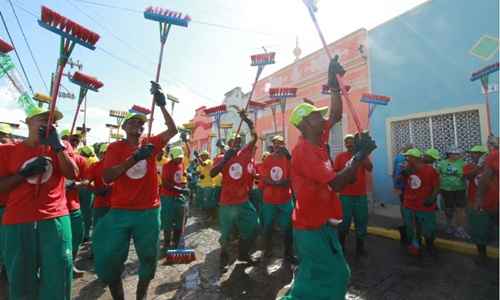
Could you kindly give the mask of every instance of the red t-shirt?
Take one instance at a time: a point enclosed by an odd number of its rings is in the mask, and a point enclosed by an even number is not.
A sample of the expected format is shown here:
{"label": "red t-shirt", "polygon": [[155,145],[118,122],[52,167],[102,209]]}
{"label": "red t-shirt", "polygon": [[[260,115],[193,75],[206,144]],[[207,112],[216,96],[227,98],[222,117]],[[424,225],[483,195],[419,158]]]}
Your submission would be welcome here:
{"label": "red t-shirt", "polygon": [[342,209],[341,204],[336,194],[331,188],[328,183],[334,179],[336,175],[331,161],[327,153],[326,144],[319,146],[312,144],[301,136],[297,144],[292,152],[291,169],[291,177],[292,185],[296,198],[296,206],[294,209],[292,217],[294,228],[301,229],[316,229],[326,224],[329,219],[342,220]]}
{"label": "red t-shirt", "polygon": [[[50,150],[45,156],[51,160],[45,172],[42,176],[37,198],[36,195],[37,185],[39,176],[30,177],[10,191],[8,199],[2,220],[3,224],[18,224],[56,218],[61,216],[68,215],[67,203],[64,186],[64,178],[61,173],[58,159],[56,154]],[[0,177],[16,175],[27,163],[36,159],[36,157],[45,153],[44,147],[30,147],[24,143],[17,143],[3,146],[0,155],[3,158],[3,162],[0,166]]]}
{"label": "red t-shirt", "polygon": [[244,203],[248,198],[250,187],[250,180],[251,172],[253,168],[251,161],[252,157],[252,150],[253,146],[248,145],[243,148],[232,158],[224,166],[222,173],[223,175],[221,193],[220,203],[224,205],[239,204]]}
{"label": "red t-shirt", "polygon": [[[74,188],[70,190],[66,190],[66,194],[68,209],[70,212],[75,210],[80,209],[79,194],[78,189]],[[72,158],[75,163],[79,169],[79,177],[76,181],[82,180],[83,177],[86,172],[87,167],[87,163],[84,157],[76,153],[74,153]],[[69,179],[65,179],[65,184],[68,183]],[[73,180],[70,181],[73,182]]]}
{"label": "red t-shirt", "polygon": [[[289,160],[285,157],[281,155],[271,154],[265,160],[262,164],[261,182],[264,182],[265,179],[277,182],[278,181],[283,180],[290,179],[290,170],[291,164]],[[266,184],[264,188],[263,197],[263,201],[267,203],[274,204],[283,204],[288,202],[291,198],[291,191],[290,186],[283,187],[279,186]]]}
{"label": "red t-shirt", "polygon": [[[136,210],[141,210],[159,207],[160,203],[159,198],[158,178],[156,172],[156,156],[166,144],[159,135],[149,138],[149,142],[155,146],[152,155],[146,160],[141,160],[114,181],[112,185],[112,191],[110,199],[110,207],[114,208]],[[106,152],[104,160],[104,170],[120,164],[132,156],[139,147],[131,147],[125,140],[110,143]],[[141,145],[147,141],[143,139],[140,143]]]}
{"label": "red t-shirt", "polygon": [[492,179],[482,205],[485,210],[497,212],[499,205],[499,154],[498,149],[494,149],[487,157],[485,162],[487,166],[493,170],[494,175]]}
{"label": "red t-shirt", "polygon": [[436,211],[436,203],[429,207],[424,207],[424,201],[431,196],[434,190],[439,187],[439,173],[430,165],[424,164],[415,173],[405,177],[404,202],[404,207],[418,211]]}
{"label": "red t-shirt", "polygon": [[[477,175],[473,178],[468,180],[468,190],[467,194],[469,203],[471,203],[471,204],[475,202],[475,197],[477,189],[478,181],[480,176]],[[469,163],[464,166],[463,171],[464,176],[467,176],[475,170],[477,166],[474,164]]]}
{"label": "red t-shirt", "polygon": [[[90,182],[93,182],[96,189],[100,189],[106,187],[110,187],[104,183],[102,177],[103,173],[104,165],[103,161],[98,161],[89,167],[87,172],[86,177]],[[95,194],[93,208],[106,208],[110,206],[110,199],[111,193],[109,192],[105,197]]]}
{"label": "red t-shirt", "polygon": [[[0,144],[0,165],[1,165],[5,164],[4,160],[5,156],[2,151],[5,151],[2,149],[9,149],[7,148],[3,148],[7,145],[11,145],[13,143],[8,143],[4,144]],[[6,205],[8,198],[8,193],[0,193],[0,207],[4,207]]]}
{"label": "red t-shirt", "polygon": [[[162,182],[167,182],[175,186],[184,187],[183,178],[184,171],[184,167],[183,162],[176,164],[172,159],[163,165],[162,174]],[[164,187],[162,183],[160,190],[160,196],[172,196],[177,197],[181,195],[181,193]]]}
{"label": "red t-shirt", "polygon": [[[364,166],[360,166],[357,170],[356,175],[356,179],[354,183],[346,185],[343,190],[339,193],[340,195],[353,196],[362,196],[367,195],[366,176],[366,169]],[[353,154],[347,151],[343,152],[337,154],[335,158],[334,168],[336,172],[339,172],[349,165]]]}

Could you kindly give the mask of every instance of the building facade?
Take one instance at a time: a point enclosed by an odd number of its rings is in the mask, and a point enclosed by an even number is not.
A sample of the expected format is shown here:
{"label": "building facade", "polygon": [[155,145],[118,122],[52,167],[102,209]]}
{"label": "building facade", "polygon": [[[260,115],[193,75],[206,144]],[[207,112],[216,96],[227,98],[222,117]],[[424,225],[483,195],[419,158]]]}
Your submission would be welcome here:
{"label": "building facade", "polygon": [[[479,81],[471,82],[469,78],[473,72],[498,60],[497,52],[489,59],[480,59],[469,52],[482,36],[489,36],[498,39],[498,29],[499,11],[498,1],[484,0],[473,1],[459,0],[431,0],[369,31],[368,36],[371,87],[374,93],[392,97],[391,102],[386,106],[377,107],[370,120],[370,130],[379,147],[373,154],[374,166],[374,196],[377,200],[389,203],[398,201],[396,196],[392,192],[392,164],[394,157],[405,143],[413,143],[421,149],[434,147],[443,154],[449,146],[454,145],[466,150],[476,144],[484,144],[488,134],[488,120],[485,100]],[[497,87],[490,97],[490,107],[492,130],[498,136],[498,73],[490,77],[490,85]]]}

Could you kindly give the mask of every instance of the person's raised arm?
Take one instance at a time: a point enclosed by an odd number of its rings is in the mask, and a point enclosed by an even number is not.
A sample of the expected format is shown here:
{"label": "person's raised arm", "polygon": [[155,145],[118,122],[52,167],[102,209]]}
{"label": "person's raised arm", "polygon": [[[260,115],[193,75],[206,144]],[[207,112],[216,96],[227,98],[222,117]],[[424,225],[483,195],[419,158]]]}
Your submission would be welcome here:
{"label": "person's raised arm", "polygon": [[74,161],[70,158],[68,153],[65,151],[65,147],[60,140],[55,127],[51,126],[49,131],[47,135],[47,126],[41,126],[39,132],[39,139],[41,144],[50,146],[51,150],[56,154],[58,161],[60,169],[62,175],[68,179],[75,180],[79,175],[79,170],[77,166]]}
{"label": "person's raised arm", "polygon": [[151,93],[153,94],[154,100],[156,104],[160,109],[162,113],[167,129],[159,134],[161,137],[164,143],[168,143],[178,132],[178,130],[172,117],[166,109],[166,99],[164,94],[162,91],[161,86],[157,83],[151,80]]}
{"label": "person's raised arm", "polygon": [[342,120],[343,107],[342,103],[339,83],[337,79],[337,75],[344,76],[345,72],[344,68],[339,64],[338,59],[338,55],[330,61],[328,73],[328,86],[331,92],[330,103],[330,112],[328,120],[328,127],[330,128],[334,126],[338,122]]}

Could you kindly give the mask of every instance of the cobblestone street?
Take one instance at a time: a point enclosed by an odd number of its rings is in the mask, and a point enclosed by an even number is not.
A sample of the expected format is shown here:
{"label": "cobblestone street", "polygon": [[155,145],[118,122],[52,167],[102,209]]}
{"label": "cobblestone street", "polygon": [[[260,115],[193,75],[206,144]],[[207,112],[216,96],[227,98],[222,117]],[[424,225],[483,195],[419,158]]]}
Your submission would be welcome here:
{"label": "cobblestone street", "polygon": [[[498,299],[498,260],[490,260],[488,266],[479,268],[474,262],[472,257],[441,251],[437,259],[424,258],[419,259],[408,256],[397,241],[369,236],[366,242],[369,255],[361,259],[357,259],[352,255],[354,244],[352,239],[348,241],[347,254],[352,273],[351,282],[347,299],[453,299],[476,300]],[[218,265],[219,259],[219,234],[215,226],[207,228],[208,224],[198,211],[194,211],[188,221],[186,241],[188,246],[196,250],[197,260],[189,264],[164,266],[163,259],[159,261],[156,277],[152,282],[149,291],[149,299],[190,300],[240,300],[275,299],[285,293],[292,278],[293,269],[278,258],[271,260],[265,268],[263,263],[254,267],[238,262],[233,263],[227,272],[221,275]],[[91,260],[86,258],[88,254],[85,248],[81,252],[82,259],[77,262],[79,267],[88,271],[84,277],[73,282],[73,299],[111,299],[110,293],[94,274]],[[123,277],[127,299],[134,299],[138,267],[134,246],[131,246],[129,257]],[[275,249],[275,256],[280,257],[281,249]],[[253,255],[258,256],[262,253],[258,251]],[[280,248],[279,239],[275,247]],[[4,294],[0,299],[7,299]],[[5,291],[5,286],[0,287]]]}

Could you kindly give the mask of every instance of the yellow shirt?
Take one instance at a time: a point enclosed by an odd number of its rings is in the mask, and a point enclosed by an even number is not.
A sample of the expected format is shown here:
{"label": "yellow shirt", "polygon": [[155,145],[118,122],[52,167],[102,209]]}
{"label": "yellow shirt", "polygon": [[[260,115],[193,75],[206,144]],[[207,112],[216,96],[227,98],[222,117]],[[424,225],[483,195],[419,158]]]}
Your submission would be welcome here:
{"label": "yellow shirt", "polygon": [[[212,160],[208,159],[204,161],[205,165],[206,166],[199,165],[197,168],[197,172],[201,173],[199,184],[199,186],[203,188],[212,187],[213,185],[213,181],[211,176],[210,175],[210,171],[212,167],[213,163]],[[202,180],[201,178],[202,176],[203,178]]]}

